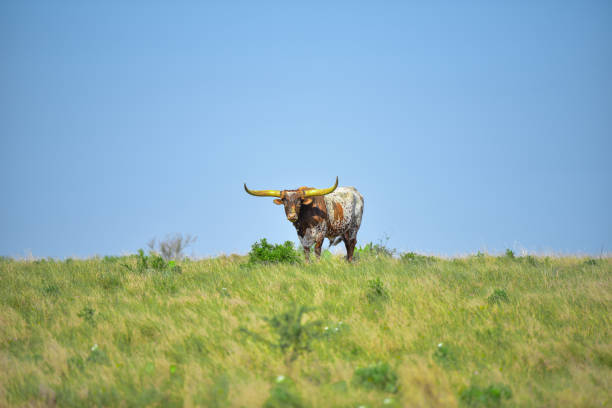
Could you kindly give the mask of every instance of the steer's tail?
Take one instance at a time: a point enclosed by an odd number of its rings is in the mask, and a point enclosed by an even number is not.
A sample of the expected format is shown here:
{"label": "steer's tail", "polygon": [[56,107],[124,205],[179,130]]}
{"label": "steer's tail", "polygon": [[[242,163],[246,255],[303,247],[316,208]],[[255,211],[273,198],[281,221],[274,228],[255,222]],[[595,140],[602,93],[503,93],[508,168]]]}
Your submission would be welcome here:
{"label": "steer's tail", "polygon": [[340,235],[332,240],[331,237],[329,240],[329,244],[328,248],[336,245],[342,241],[342,237]]}

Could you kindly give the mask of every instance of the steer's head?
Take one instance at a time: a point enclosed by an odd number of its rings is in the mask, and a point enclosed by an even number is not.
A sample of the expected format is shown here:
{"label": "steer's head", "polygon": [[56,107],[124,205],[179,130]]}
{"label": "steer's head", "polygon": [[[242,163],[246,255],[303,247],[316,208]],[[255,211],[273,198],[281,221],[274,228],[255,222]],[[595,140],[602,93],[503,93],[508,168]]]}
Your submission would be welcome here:
{"label": "steer's head", "polygon": [[284,206],[286,215],[288,220],[294,223],[297,222],[300,211],[302,205],[309,205],[313,202],[313,197],[326,195],[332,192],[336,189],[338,182],[338,178],[336,178],[336,182],[332,187],[325,189],[309,189],[287,190],[249,190],[245,182],[244,187],[246,192],[255,196],[264,196],[279,197],[274,200],[275,204],[279,205],[283,204]]}

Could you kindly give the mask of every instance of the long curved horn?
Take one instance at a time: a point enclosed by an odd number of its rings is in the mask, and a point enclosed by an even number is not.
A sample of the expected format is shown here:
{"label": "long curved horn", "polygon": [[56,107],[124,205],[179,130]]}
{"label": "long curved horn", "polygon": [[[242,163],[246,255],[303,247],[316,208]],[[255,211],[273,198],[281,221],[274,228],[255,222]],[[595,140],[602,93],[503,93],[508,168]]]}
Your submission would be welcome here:
{"label": "long curved horn", "polygon": [[256,196],[266,196],[277,197],[281,197],[281,192],[277,190],[249,190],[246,185],[246,183],[244,183],[244,188],[247,193]]}
{"label": "long curved horn", "polygon": [[335,183],[332,187],[325,189],[319,189],[305,190],[304,193],[304,198],[308,197],[321,196],[331,193],[337,188],[338,182],[338,177],[336,177],[336,179]]}

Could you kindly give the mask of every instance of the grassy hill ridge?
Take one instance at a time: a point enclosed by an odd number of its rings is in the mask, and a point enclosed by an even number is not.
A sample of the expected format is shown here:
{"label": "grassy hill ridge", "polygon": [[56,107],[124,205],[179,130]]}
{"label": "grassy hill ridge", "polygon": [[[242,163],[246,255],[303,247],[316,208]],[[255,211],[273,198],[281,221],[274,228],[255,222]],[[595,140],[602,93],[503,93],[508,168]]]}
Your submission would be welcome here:
{"label": "grassy hill ridge", "polygon": [[50,260],[26,261],[0,259],[0,406],[199,406],[266,407],[493,406],[610,406],[612,383],[612,260],[571,257],[493,257],[486,255],[452,259],[406,256],[401,259],[365,256],[353,266],[334,256],[311,264],[248,265],[245,257],[221,257],[197,261],[187,260],[155,269],[139,269],[137,256],[58,261]]}

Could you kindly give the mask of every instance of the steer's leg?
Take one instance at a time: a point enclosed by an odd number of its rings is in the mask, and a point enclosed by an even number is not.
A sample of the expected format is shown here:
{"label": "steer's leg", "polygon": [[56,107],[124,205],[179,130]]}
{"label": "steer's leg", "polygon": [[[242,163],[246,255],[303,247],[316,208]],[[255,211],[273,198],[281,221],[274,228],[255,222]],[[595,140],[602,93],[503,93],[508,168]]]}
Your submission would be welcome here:
{"label": "steer's leg", "polygon": [[310,261],[310,247],[305,247],[307,246],[303,247],[305,258],[306,262],[309,263]]}
{"label": "steer's leg", "polygon": [[343,240],[345,244],[347,253],[347,258],[346,258],[348,262],[352,262],[353,258],[354,251],[356,244],[356,238],[352,238],[351,239],[350,234],[347,233],[343,235]]}
{"label": "steer's leg", "polygon": [[321,249],[324,241],[325,236],[318,237],[315,243],[315,253],[318,261],[319,260],[320,260],[321,253]]}

